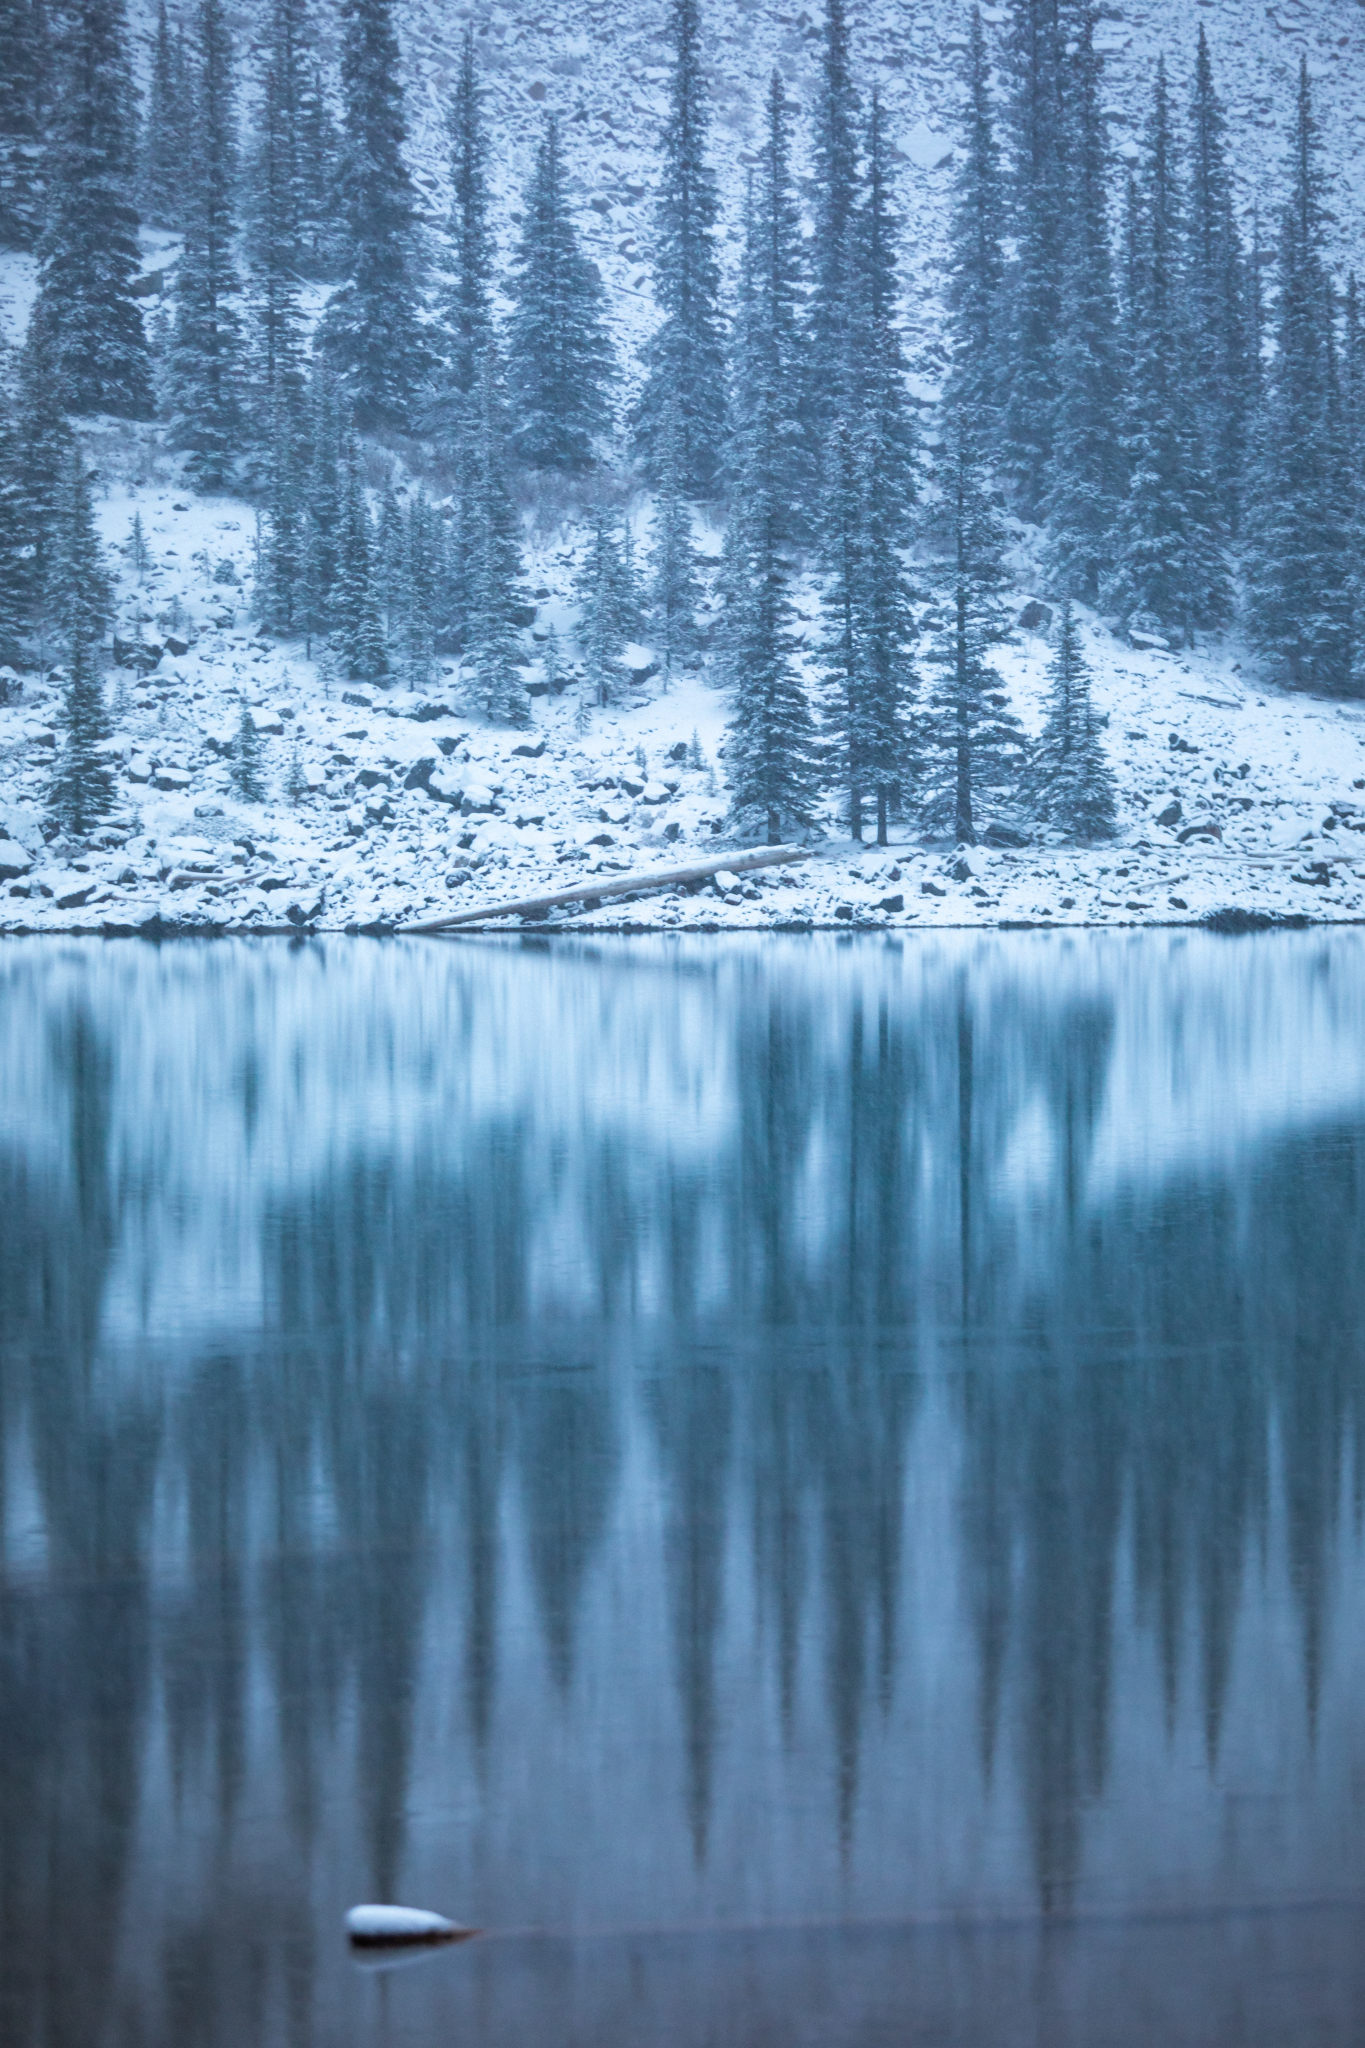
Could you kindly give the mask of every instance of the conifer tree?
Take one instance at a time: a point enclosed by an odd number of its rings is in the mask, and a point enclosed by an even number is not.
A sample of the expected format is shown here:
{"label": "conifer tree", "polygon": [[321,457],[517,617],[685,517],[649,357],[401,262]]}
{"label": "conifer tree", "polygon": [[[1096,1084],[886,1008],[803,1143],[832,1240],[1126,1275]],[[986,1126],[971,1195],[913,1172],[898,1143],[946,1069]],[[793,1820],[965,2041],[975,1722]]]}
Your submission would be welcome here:
{"label": "conifer tree", "polygon": [[714,174],[706,158],[708,107],[703,70],[699,0],[671,0],[668,33],[674,54],[656,230],[654,289],[662,320],[646,351],[646,380],[634,419],[635,444],[651,475],[656,473],[669,401],[676,395],[683,433],[685,486],[689,495],[708,498],[718,490],[723,460],[725,421],[725,377],[717,238],[719,205]]}
{"label": "conifer tree", "polygon": [[604,295],[598,270],[581,252],[567,200],[557,117],[549,115],[545,123],[523,209],[523,226],[509,288],[514,306],[507,333],[506,374],[513,420],[512,451],[517,459],[533,468],[573,472],[588,468],[611,423],[610,392],[615,367],[604,321]]}
{"label": "conifer tree", "polygon": [[982,801],[1008,799],[1019,789],[1026,763],[1026,745],[988,651],[1004,637],[1005,621],[999,593],[1004,582],[1003,531],[984,484],[980,424],[960,410],[947,421],[937,517],[940,546],[938,576],[946,618],[933,653],[937,673],[927,718],[929,819],[947,823],[959,845],[975,845]]}
{"label": "conifer tree", "polygon": [[1231,591],[1211,475],[1205,459],[1191,387],[1189,335],[1182,260],[1183,226],[1165,62],[1159,62],[1149,127],[1136,259],[1127,433],[1129,488],[1114,529],[1114,567],[1105,587],[1105,601],[1124,618],[1152,619],[1192,644],[1195,629],[1213,630],[1225,624],[1231,612]]}
{"label": "conifer tree", "polygon": [[234,212],[237,154],[233,106],[232,51],[223,0],[200,0],[196,27],[194,81],[194,141],[188,173],[185,244],[175,280],[175,324],[167,364],[172,440],[188,454],[187,469],[201,488],[212,491],[226,488],[242,448],[244,372],[240,313],[235,302],[241,288],[233,257]]}
{"label": "conifer tree", "polygon": [[44,103],[47,66],[43,10],[38,0],[0,0],[0,248],[28,250],[34,246],[42,223],[43,203],[42,151],[44,138]]}
{"label": "conifer tree", "polygon": [[584,702],[597,706],[609,706],[617,701],[625,680],[621,656],[627,637],[624,553],[604,511],[599,513],[595,523],[593,540],[578,579],[580,618],[578,638],[584,664]]}
{"label": "conifer tree", "polygon": [[25,617],[43,640],[55,624],[51,600],[63,513],[64,490],[75,456],[75,440],[60,399],[60,382],[54,342],[44,323],[31,319],[18,365],[16,411],[18,486],[25,542],[19,600]]}
{"label": "conifer tree", "polygon": [[469,496],[462,515],[463,625],[464,660],[471,700],[487,716],[515,727],[529,724],[529,705],[522,677],[517,627],[522,610],[516,586],[520,568],[515,516],[506,479],[506,449],[492,352],[485,354],[480,370],[478,427],[469,474]]}
{"label": "conifer tree", "polygon": [[685,450],[677,399],[669,407],[660,452],[658,488],[655,505],[655,533],[652,566],[651,614],[660,652],[665,688],[670,686],[675,672],[694,653],[697,639],[697,613],[701,598],[697,553],[693,537],[690,507],[684,493]]}
{"label": "conifer tree", "polygon": [[46,160],[47,190],[45,224],[38,248],[41,263],[39,287],[31,318],[49,335],[60,400],[68,411],[145,419],[151,412],[151,367],[141,313],[130,287],[140,268],[137,215],[131,199],[135,151],[133,92],[127,59],[127,26],[122,0],[74,0],[60,17],[55,54],[62,84]]}
{"label": "conifer tree", "polygon": [[90,480],[79,454],[73,451],[64,480],[60,525],[50,567],[47,595],[65,660],[61,722],[65,736],[48,791],[49,810],[68,833],[83,834],[114,806],[113,767],[100,750],[111,730],[96,665],[98,647],[112,612],[112,589],[96,534]]}
{"label": "conifer tree", "polygon": [[1187,256],[1192,379],[1198,428],[1212,472],[1222,524],[1229,533],[1237,533],[1253,392],[1245,261],[1235,217],[1225,115],[1214,85],[1209,47],[1200,23],[1190,124]]}
{"label": "conifer tree", "polygon": [[249,707],[243,699],[240,709],[237,734],[229,778],[237,794],[244,802],[263,801],[266,791],[259,732]]}
{"label": "conifer tree", "polygon": [[1119,350],[1108,215],[1104,118],[1100,101],[1101,61],[1094,48],[1095,6],[1085,0],[1074,47],[1066,56],[1068,145],[1063,171],[1065,193],[1061,322],[1056,358],[1057,396],[1048,484],[1043,507],[1049,527],[1048,560],[1062,589],[1093,605],[1109,562],[1111,529],[1126,479],[1117,421],[1120,392]]}
{"label": "conifer tree", "polygon": [[483,93],[476,70],[473,25],[468,23],[462,39],[459,71],[449,119],[450,164],[453,202],[448,231],[449,266],[453,274],[440,311],[445,341],[446,410],[453,430],[477,417],[470,403],[477,389],[480,362],[492,341],[493,246],[488,221],[488,145],[483,116]]}
{"label": "conifer tree", "polygon": [[21,646],[27,621],[26,597],[31,557],[26,528],[16,397],[12,385],[8,349],[0,355],[0,663],[17,666],[21,660]]}
{"label": "conifer tree", "polygon": [[[745,244],[734,348],[728,466],[736,487],[755,459],[773,475],[773,512],[788,548],[808,532],[810,523],[811,465],[803,429],[801,316],[805,297],[805,275],[799,214],[791,168],[789,114],[780,75],[773,71],[768,94],[766,128],[757,181],[746,210]],[[744,514],[740,505],[734,522],[737,531]]]}
{"label": "conifer tree", "polygon": [[815,212],[811,292],[808,305],[803,365],[806,375],[805,413],[814,448],[819,450],[829,423],[849,400],[856,270],[855,218],[860,186],[858,152],[859,102],[853,83],[849,36],[844,0],[826,0],[821,76],[816,105],[813,144]]}
{"label": "conifer tree", "polygon": [[1280,230],[1274,322],[1276,349],[1270,366],[1248,526],[1248,612],[1251,636],[1289,684],[1323,690],[1350,691],[1356,667],[1353,639],[1351,503],[1346,473],[1334,287],[1326,265],[1327,199],[1320,140],[1305,58],[1301,64],[1296,117],[1289,162],[1289,195]]}
{"label": "conifer tree", "polygon": [[312,253],[302,129],[307,76],[305,63],[309,26],[303,0],[274,0],[265,48],[246,194],[248,219],[245,244],[251,268],[255,383],[258,409],[271,434],[282,387],[287,387],[297,415],[303,386],[299,284],[311,267]]}
{"label": "conifer tree", "polygon": [[258,617],[275,631],[290,636],[305,624],[309,516],[305,498],[309,452],[306,391],[301,372],[277,375],[271,404],[267,464],[266,522],[257,603]]}
{"label": "conifer tree", "polygon": [[1050,687],[1045,727],[1033,750],[1027,785],[1037,816],[1074,840],[1089,841],[1112,838],[1116,830],[1116,802],[1113,776],[1104,752],[1092,695],[1093,679],[1082,649],[1078,624],[1069,598],[1064,598],[1060,610],[1057,650],[1048,672]]}
{"label": "conifer tree", "polygon": [[342,672],[351,680],[374,681],[384,676],[387,666],[381,620],[374,531],[365,490],[362,453],[355,434],[348,437],[345,459],[336,581],[332,604],[333,625]]}
{"label": "conifer tree", "polygon": [[311,636],[330,632],[339,573],[343,517],[343,425],[341,401],[336,379],[325,368],[314,371],[309,394],[306,487],[302,582],[303,626],[311,647]]}
{"label": "conifer tree", "polygon": [[397,36],[393,20],[394,0],[343,0],[342,88],[345,112],[340,194],[346,222],[348,280],[332,297],[318,332],[318,344],[347,383],[359,428],[405,427],[428,377],[432,362],[417,312],[420,269],[411,179],[401,154],[405,132]]}
{"label": "conifer tree", "polygon": [[399,566],[399,587],[396,622],[396,668],[406,688],[424,690],[431,680],[435,648],[438,557],[432,511],[428,500],[420,493],[414,493],[402,522],[402,554]]}
{"label": "conifer tree", "polygon": [[951,365],[947,390],[948,402],[993,423],[1000,405],[1006,309],[1002,301],[1005,188],[996,133],[996,116],[990,89],[990,65],[979,7],[972,7],[963,144],[956,177],[952,225],[949,290]]}
{"label": "conifer tree", "polygon": [[1022,517],[1038,518],[1049,478],[1058,390],[1057,349],[1061,305],[1064,187],[1062,84],[1065,33],[1056,0],[1013,0],[1008,56],[1014,82],[1010,107],[1013,157],[1011,207],[1016,253],[1005,282],[1011,317],[1006,350],[999,434],[999,457],[1004,473],[1013,480]]}
{"label": "conifer tree", "polygon": [[854,226],[854,273],[852,277],[854,392],[857,406],[878,438],[878,475],[884,479],[888,505],[894,505],[899,547],[910,545],[910,517],[919,492],[919,436],[907,389],[907,370],[897,317],[899,301],[898,258],[900,223],[893,200],[889,151],[879,93],[874,90],[866,129],[864,191]]}
{"label": "conifer tree", "polygon": [[186,99],[183,51],[173,36],[165,0],[158,0],[156,33],[140,157],[138,192],[142,217],[152,226],[175,231],[183,226],[187,159],[191,145],[192,123]]}

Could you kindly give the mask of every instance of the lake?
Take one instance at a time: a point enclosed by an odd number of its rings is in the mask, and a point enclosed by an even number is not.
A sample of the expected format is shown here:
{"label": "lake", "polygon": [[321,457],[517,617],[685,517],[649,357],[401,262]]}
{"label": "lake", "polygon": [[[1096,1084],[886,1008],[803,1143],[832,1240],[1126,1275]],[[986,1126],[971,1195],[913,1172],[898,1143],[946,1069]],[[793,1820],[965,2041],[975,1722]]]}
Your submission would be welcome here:
{"label": "lake", "polygon": [[[0,964],[0,2030],[6,2048],[731,2048],[926,2043],[988,2048],[1358,2048],[1365,2013],[1365,932],[1239,938],[1167,933],[415,942],[4,942]],[[363,1899],[428,1906],[485,1930],[478,1939],[386,1972],[351,1959],[341,1915]]]}

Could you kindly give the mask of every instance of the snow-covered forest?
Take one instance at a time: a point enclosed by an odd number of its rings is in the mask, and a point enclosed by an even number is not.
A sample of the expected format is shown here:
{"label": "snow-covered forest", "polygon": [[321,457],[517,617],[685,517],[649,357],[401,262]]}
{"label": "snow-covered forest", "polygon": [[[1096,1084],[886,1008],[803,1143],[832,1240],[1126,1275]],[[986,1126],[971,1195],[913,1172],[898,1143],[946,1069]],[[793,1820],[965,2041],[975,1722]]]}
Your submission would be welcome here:
{"label": "snow-covered forest", "polygon": [[[579,882],[755,842],[806,841],[811,862],[649,901],[650,922],[1176,921],[1235,906],[1275,914],[1358,915],[1365,816],[1365,390],[1365,346],[1339,123],[1365,37],[1269,14],[1281,105],[1249,98],[1238,8],[1207,9],[1135,51],[1121,9],[1073,0],[929,11],[894,53],[883,21],[835,0],[789,21],[713,0],[660,0],[650,64],[618,65],[606,16],[542,66],[543,20],[430,18],[386,0],[277,0],[232,14],[217,0],[131,22],[120,0],[0,0],[0,282],[10,335],[0,385],[0,925],[140,928],[380,925]],[[595,70],[644,89],[613,132],[589,86]],[[932,71],[941,127],[909,121],[905,65]]]}

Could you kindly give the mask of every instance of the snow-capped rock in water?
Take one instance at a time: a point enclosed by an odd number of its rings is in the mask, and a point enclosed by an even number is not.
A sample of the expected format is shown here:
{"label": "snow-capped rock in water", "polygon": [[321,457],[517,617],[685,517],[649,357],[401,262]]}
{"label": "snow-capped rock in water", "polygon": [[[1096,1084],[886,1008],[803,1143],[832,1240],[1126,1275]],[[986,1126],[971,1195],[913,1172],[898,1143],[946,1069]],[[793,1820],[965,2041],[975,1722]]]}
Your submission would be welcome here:
{"label": "snow-capped rock in water", "polygon": [[434,1912],[388,1904],[366,1903],[347,1910],[344,1923],[350,1941],[357,1946],[389,1947],[440,1944],[469,1938],[475,1931]]}

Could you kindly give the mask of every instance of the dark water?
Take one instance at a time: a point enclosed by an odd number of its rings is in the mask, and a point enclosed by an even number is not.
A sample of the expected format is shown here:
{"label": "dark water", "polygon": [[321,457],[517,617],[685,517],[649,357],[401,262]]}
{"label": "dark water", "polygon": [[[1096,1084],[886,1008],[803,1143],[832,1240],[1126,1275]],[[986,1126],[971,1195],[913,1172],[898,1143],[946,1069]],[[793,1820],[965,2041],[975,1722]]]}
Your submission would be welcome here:
{"label": "dark water", "polygon": [[[6,2048],[445,2048],[902,2044],[1359,2044],[1365,2037],[1365,937],[1228,941],[1162,936],[444,946],[6,943],[0,952],[0,2036]],[[357,1970],[340,1936],[343,1909],[367,1897],[431,1906],[488,1929],[484,1939],[386,1975]]]}

